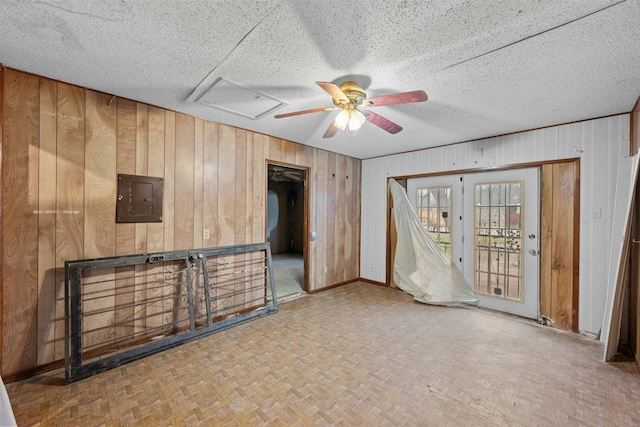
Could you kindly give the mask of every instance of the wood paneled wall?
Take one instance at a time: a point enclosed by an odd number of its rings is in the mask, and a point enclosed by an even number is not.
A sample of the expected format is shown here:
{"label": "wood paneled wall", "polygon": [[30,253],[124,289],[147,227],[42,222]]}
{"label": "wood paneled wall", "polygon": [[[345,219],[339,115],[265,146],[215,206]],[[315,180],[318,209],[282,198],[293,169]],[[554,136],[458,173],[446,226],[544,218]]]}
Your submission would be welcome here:
{"label": "wood paneled wall", "polygon": [[[265,241],[267,162],[272,161],[310,168],[309,230],[317,232],[317,240],[308,243],[309,277],[310,292],[359,279],[360,199],[361,161],[355,159],[245,130],[208,121],[10,69],[3,69],[1,90],[2,100],[2,258],[1,374],[8,380],[64,359],[64,260],[261,242]],[[164,177],[163,223],[115,224],[115,208],[118,173]],[[203,240],[204,229],[210,230],[210,239]]]}
{"label": "wood paneled wall", "polygon": [[541,165],[541,177],[540,272],[540,315],[552,320],[555,327],[578,331],[578,315],[579,261],[578,242],[579,230],[577,221],[579,210],[579,162],[575,161]]}

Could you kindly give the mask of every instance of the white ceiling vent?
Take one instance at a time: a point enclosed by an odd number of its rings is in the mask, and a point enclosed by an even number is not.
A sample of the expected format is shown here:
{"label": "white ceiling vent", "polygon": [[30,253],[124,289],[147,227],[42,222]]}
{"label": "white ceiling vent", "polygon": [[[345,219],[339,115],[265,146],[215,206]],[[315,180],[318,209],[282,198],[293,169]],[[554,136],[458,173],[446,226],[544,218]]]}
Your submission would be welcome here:
{"label": "white ceiling vent", "polygon": [[270,96],[230,81],[224,78],[219,78],[203,93],[195,99],[195,102],[205,106],[217,109],[244,117],[256,120],[284,106],[285,102]]}

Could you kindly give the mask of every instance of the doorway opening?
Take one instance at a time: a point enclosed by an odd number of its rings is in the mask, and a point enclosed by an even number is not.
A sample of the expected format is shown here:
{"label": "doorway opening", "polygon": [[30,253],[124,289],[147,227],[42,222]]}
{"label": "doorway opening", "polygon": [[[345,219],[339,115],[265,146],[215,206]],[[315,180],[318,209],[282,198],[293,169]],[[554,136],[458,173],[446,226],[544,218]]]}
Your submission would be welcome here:
{"label": "doorway opening", "polygon": [[266,232],[267,240],[270,244],[272,256],[272,268],[274,275],[277,301],[281,302],[297,298],[307,294],[308,287],[307,280],[307,249],[306,245],[307,203],[306,185],[308,169],[282,164],[268,163],[267,190],[267,211]]}

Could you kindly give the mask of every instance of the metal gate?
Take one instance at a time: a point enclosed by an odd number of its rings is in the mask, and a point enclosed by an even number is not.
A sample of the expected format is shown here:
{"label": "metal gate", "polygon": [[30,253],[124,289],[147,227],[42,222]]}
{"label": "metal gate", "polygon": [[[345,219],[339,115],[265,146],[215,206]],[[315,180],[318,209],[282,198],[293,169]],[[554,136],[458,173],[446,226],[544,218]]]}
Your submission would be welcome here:
{"label": "metal gate", "polygon": [[65,380],[69,383],[184,343],[278,311],[271,262],[270,245],[265,243],[194,250],[177,251],[65,262]]}

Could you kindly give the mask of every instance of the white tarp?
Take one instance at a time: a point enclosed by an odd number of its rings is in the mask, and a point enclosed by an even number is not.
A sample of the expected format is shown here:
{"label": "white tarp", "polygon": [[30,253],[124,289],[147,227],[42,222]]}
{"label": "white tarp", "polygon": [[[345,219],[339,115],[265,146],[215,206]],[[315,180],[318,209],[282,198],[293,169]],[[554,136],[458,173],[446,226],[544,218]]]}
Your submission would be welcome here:
{"label": "white tarp", "polygon": [[5,387],[1,377],[0,378],[0,426],[15,426],[17,425]]}
{"label": "white tarp", "polygon": [[416,301],[438,305],[450,305],[460,303],[478,305],[478,300],[471,287],[455,264],[449,260],[437,244],[431,238],[411,206],[404,188],[394,180],[390,180],[390,189],[394,205],[394,211],[397,239],[393,277],[396,284],[399,288],[412,295]]}

